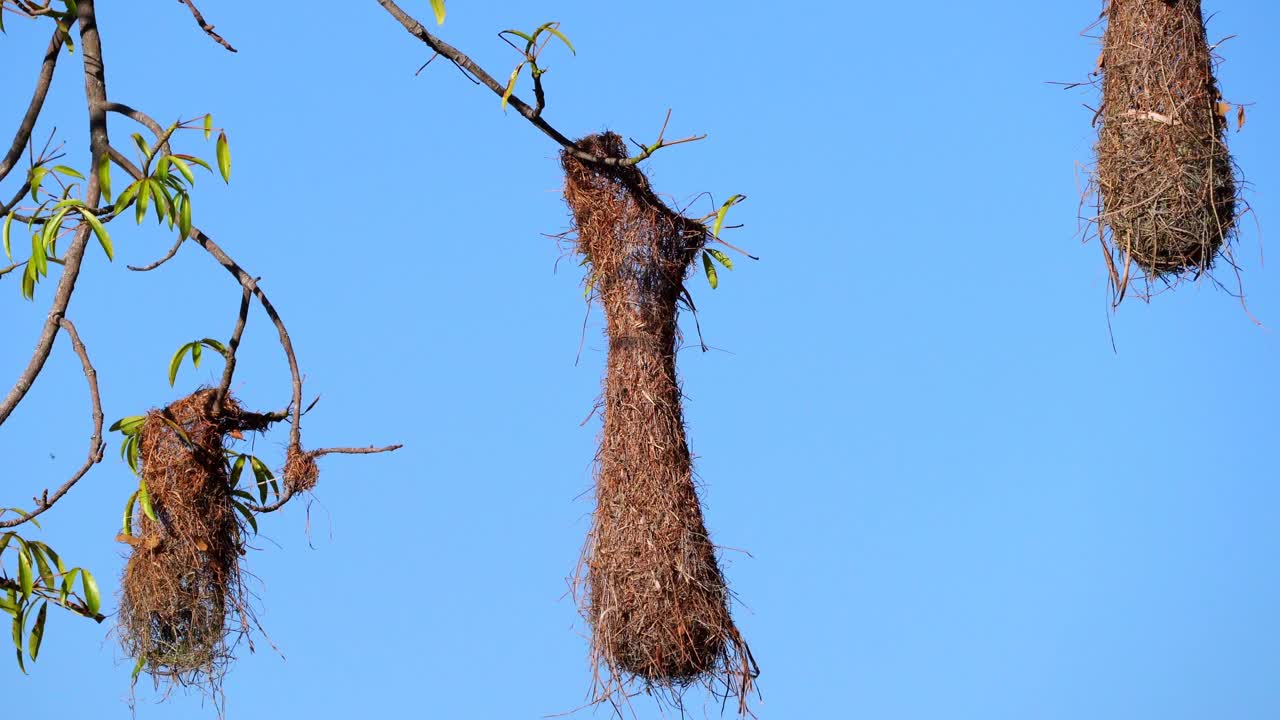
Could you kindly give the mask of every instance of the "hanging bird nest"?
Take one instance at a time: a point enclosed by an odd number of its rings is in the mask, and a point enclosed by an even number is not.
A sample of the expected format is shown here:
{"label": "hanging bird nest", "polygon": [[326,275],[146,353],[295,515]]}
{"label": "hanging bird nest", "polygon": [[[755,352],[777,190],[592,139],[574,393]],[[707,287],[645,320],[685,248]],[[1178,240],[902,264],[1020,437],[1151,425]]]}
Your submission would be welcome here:
{"label": "hanging bird nest", "polygon": [[140,496],[130,521],[132,532],[120,537],[133,548],[122,578],[123,593],[119,616],[119,630],[124,650],[154,677],[169,679],[179,684],[216,684],[230,656],[229,636],[248,632],[252,618],[242,579],[241,556],[245,554],[247,517],[237,514],[224,449],[230,433],[266,430],[272,418],[244,411],[234,399],[228,396],[217,410],[217,390],[204,388],[164,408],[151,410],[139,433],[139,464],[150,512]]}
{"label": "hanging bird nest", "polygon": [[1214,76],[1215,60],[1207,41],[1200,0],[1110,0],[1104,11],[1106,24],[1100,61],[1102,97],[1094,186],[1099,207],[1095,221],[1118,297],[1122,296],[1134,264],[1146,280],[1176,281],[1209,270],[1218,257],[1226,253],[1236,224],[1238,184],[1225,140],[1230,106],[1223,102]]}
{"label": "hanging bird nest", "polygon": [[[729,612],[730,596],[705,525],[694,483],[675,364],[678,339],[677,314],[688,269],[708,238],[708,228],[671,210],[656,196],[643,173],[636,168],[584,163],[565,152],[561,158],[566,175],[565,195],[577,234],[577,248],[590,264],[589,282],[604,308],[609,345],[603,402],[604,425],[597,457],[596,508],[579,575],[581,608],[592,629],[592,656],[598,679],[598,700],[608,696],[636,678],[652,689],[668,690],[678,703],[679,690],[699,680],[738,698],[742,712],[758,669]],[[600,157],[626,158],[626,147],[618,134],[604,133],[580,139],[579,147]]]}

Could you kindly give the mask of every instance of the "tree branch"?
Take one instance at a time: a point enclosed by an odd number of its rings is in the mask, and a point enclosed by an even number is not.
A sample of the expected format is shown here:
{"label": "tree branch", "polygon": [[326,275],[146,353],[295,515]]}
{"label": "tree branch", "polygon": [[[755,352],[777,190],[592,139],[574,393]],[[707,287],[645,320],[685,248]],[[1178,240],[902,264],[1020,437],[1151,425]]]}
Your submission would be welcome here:
{"label": "tree branch", "polygon": [[96,371],[91,363],[84,345],[71,321],[63,317],[60,324],[70,339],[74,350],[81,361],[83,371],[87,381],[92,408],[93,433],[90,440],[88,455],[84,464],[60,487],[51,496],[47,489],[39,498],[33,498],[35,506],[32,510],[13,520],[0,521],[0,528],[11,528],[22,524],[44,513],[63,497],[91,468],[103,459],[105,444],[102,439],[102,430],[104,420]]}
{"label": "tree branch", "polygon": [[[223,402],[229,391],[236,365],[236,355],[246,325],[251,302],[253,297],[251,287],[244,287],[236,325],[228,343],[223,374],[215,397],[214,408],[221,409]],[[256,288],[256,279],[252,285]]]}
{"label": "tree branch", "polygon": [[[34,591],[44,597],[45,597],[56,605],[68,608],[81,615],[100,623],[106,619],[106,616],[100,613],[90,614],[87,607],[81,602],[68,600],[65,604],[61,602],[60,596],[50,596],[46,594]],[[11,590],[17,592],[21,592],[21,586],[15,581],[5,578],[0,578],[0,590]]]}
{"label": "tree branch", "polygon": [[[4,423],[26,395],[44,367],[75,287],[91,230],[89,223],[82,223],[75,232],[71,244],[64,257],[65,264],[44,325],[28,365],[0,404],[0,426]],[[94,0],[81,0],[77,5],[85,79],[85,90],[88,108],[90,132],[91,167],[97,167],[99,158],[106,153],[109,145],[106,120],[106,88],[101,43],[96,22]],[[92,172],[89,177],[85,193],[86,207],[97,209],[100,196],[98,173]]]}
{"label": "tree branch", "polygon": [[238,51],[227,42],[227,41],[214,31],[214,26],[207,23],[201,13],[191,0],[178,0],[178,2],[187,6],[196,22],[207,35],[224,48],[233,53]]}
{"label": "tree branch", "polygon": [[[532,107],[512,93],[507,102],[532,124],[564,148],[577,159],[599,165],[624,167],[638,164],[663,147],[699,140],[706,136],[692,136],[675,141],[665,141],[661,135],[654,144],[643,147],[639,154],[626,158],[604,157],[584,151],[573,141],[543,119],[540,114],[545,103],[540,99],[537,107]],[[402,9],[392,0],[376,0],[379,4],[411,34],[436,52],[446,57],[463,70],[470,73],[499,97],[506,96],[506,86],[501,84],[463,52],[428,32],[422,24]],[[535,83],[535,95],[540,88],[540,84]]]}
{"label": "tree branch", "polygon": [[15,166],[30,138],[48,93],[63,43],[63,35],[61,29],[56,28],[47,48],[31,101],[8,152],[0,162],[0,180],[4,179]]}

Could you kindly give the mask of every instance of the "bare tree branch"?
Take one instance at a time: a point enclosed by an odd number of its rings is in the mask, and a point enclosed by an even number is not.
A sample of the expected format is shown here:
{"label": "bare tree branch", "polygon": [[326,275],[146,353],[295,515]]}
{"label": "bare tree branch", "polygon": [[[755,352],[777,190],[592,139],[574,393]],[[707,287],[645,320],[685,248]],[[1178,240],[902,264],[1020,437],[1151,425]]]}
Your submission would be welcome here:
{"label": "bare tree branch", "polygon": [[246,325],[251,302],[253,298],[253,289],[256,285],[256,279],[251,287],[244,287],[236,325],[228,343],[223,374],[215,397],[214,408],[221,409],[230,387],[233,378],[237,360],[237,352]]}
{"label": "bare tree branch", "polygon": [[93,429],[86,461],[68,480],[51,495],[46,489],[40,497],[34,498],[35,507],[21,517],[7,521],[0,521],[0,528],[8,528],[20,525],[44,513],[63,497],[91,468],[103,459],[105,444],[102,439],[102,430],[104,420],[96,371],[91,363],[84,345],[71,321],[63,317],[60,324],[70,339],[74,350],[81,361],[83,371],[87,381],[92,408],[92,419]]}
{"label": "bare tree branch", "polygon": [[214,30],[214,26],[207,23],[201,13],[191,0],[178,0],[178,2],[187,6],[196,22],[207,35],[220,45],[232,53],[236,53],[238,51],[232,46]]}
{"label": "bare tree branch", "polygon": [[8,152],[0,162],[0,180],[4,179],[15,166],[30,138],[48,93],[63,43],[63,34],[61,28],[56,28],[47,48],[31,101]]}

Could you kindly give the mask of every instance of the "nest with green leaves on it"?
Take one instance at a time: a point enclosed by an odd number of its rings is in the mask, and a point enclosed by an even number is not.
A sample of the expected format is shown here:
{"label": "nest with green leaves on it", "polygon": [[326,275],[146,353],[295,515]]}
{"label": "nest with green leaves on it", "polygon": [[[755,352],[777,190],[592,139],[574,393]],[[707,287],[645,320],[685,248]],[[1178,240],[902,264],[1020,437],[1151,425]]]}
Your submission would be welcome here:
{"label": "nest with green leaves on it", "polygon": [[[561,161],[566,174],[565,197],[572,213],[578,248],[590,265],[589,280],[606,314],[609,347],[603,401],[604,425],[597,456],[596,509],[578,578],[583,612],[592,629],[591,650],[597,678],[597,699],[608,698],[635,678],[679,701],[679,691],[696,681],[738,699],[743,712],[758,669],[730,614],[730,595],[705,523],[694,482],[674,358],[679,340],[678,311],[690,267],[709,239],[708,228],[671,210],[658,198],[640,169],[583,162],[564,152]],[[626,147],[618,134],[604,133],[578,140],[578,147],[599,157],[626,158]]]}
{"label": "nest with green leaves on it", "polygon": [[1110,0],[1105,10],[1106,25],[1100,62],[1102,97],[1093,186],[1098,202],[1097,227],[1117,290],[1122,294],[1133,263],[1147,280],[1175,281],[1204,272],[1228,251],[1237,220],[1239,182],[1226,142],[1228,105],[1223,102],[1215,77],[1215,58],[1208,43],[1200,0]]}
{"label": "nest with green leaves on it", "polygon": [[139,493],[126,510],[126,534],[120,537],[133,548],[122,579],[119,631],[124,650],[138,661],[138,669],[179,684],[216,684],[230,658],[232,639],[248,632],[252,618],[241,567],[250,525],[256,522],[231,482],[225,449],[229,434],[264,431],[274,418],[246,411],[229,395],[219,406],[216,389],[202,389],[163,408],[150,410],[138,433],[138,462],[142,480]]}

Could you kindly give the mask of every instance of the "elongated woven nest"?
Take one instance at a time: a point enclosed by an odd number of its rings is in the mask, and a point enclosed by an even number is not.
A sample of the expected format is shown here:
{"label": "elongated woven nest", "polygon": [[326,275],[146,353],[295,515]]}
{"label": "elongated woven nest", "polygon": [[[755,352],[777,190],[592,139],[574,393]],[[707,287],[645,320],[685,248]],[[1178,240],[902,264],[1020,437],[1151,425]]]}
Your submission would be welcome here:
{"label": "elongated woven nest", "polygon": [[[572,211],[578,249],[590,263],[590,281],[605,310],[609,346],[603,403],[604,425],[598,452],[594,525],[584,550],[585,590],[579,598],[592,629],[592,657],[597,670],[597,694],[607,696],[637,678],[653,689],[677,691],[700,680],[739,699],[742,711],[758,670],[729,612],[730,596],[707,531],[694,484],[675,363],[678,307],[688,269],[707,239],[707,228],[670,210],[652,191],[643,173],[633,167],[609,168],[562,154],[566,200]],[[598,156],[626,158],[626,147],[618,134],[606,133],[580,139],[579,147]]]}
{"label": "elongated woven nest", "polygon": [[262,431],[270,423],[264,416],[245,412],[233,398],[227,398],[220,413],[213,412],[216,390],[203,389],[164,408],[149,411],[141,431],[139,449],[141,472],[156,519],[149,518],[139,503],[132,518],[133,534],[121,538],[133,548],[122,578],[123,593],[119,616],[119,631],[125,651],[142,662],[149,674],[181,684],[216,684],[230,655],[228,635],[248,632],[251,613],[242,581],[241,557],[245,552],[245,520],[235,509],[224,451],[227,435],[234,431]]}
{"label": "elongated woven nest", "polygon": [[1101,60],[1102,92],[1095,184],[1100,207],[1096,222],[1119,291],[1129,276],[1130,263],[1136,264],[1146,279],[1172,281],[1205,272],[1225,250],[1235,228],[1238,184],[1226,142],[1228,104],[1223,103],[1214,75],[1215,59],[1208,44],[1200,0],[1110,0],[1104,11],[1106,22]]}

